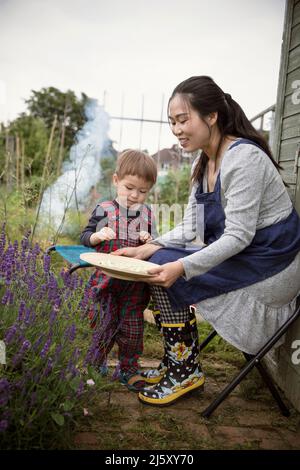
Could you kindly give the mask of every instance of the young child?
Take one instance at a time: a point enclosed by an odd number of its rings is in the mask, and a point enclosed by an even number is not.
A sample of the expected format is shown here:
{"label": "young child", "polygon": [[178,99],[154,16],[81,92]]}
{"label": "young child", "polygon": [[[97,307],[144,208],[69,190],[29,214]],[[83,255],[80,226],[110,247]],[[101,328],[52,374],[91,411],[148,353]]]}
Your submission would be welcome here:
{"label": "young child", "polygon": [[[138,246],[151,240],[157,236],[153,218],[150,208],[144,202],[157,177],[157,168],[153,158],[142,152],[134,150],[125,150],[118,158],[115,172],[113,176],[113,183],[116,188],[117,195],[115,199],[97,204],[87,225],[81,235],[80,240],[83,245],[95,247],[98,252],[109,253],[119,248],[130,246]],[[119,364],[117,369],[118,377],[130,390],[139,391],[143,388],[145,384],[138,370],[138,360],[143,351],[143,313],[148,304],[150,297],[148,284],[141,282],[136,282],[121,280],[107,276],[98,268],[89,280],[90,289],[95,301],[89,314],[92,328],[97,326],[97,349],[95,361],[103,374],[107,372],[106,364],[107,356],[114,344],[117,343]]]}

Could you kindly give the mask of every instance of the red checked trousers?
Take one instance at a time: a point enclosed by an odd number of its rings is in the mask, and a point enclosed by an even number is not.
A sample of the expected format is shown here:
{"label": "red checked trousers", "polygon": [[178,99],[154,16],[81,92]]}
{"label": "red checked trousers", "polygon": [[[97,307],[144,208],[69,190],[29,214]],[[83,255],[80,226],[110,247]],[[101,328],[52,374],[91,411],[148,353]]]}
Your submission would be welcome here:
{"label": "red checked trousers", "polygon": [[[149,302],[150,298],[149,288],[146,283],[121,280],[109,277],[97,269],[91,277],[89,282],[90,288],[90,292],[95,301],[89,312],[92,327],[98,336],[98,349],[96,357],[96,361],[97,365],[103,365],[106,361],[108,355],[115,342],[118,346],[118,350],[119,366],[121,371],[126,374],[133,374],[137,372],[138,368],[138,360],[143,351],[143,313]],[[125,245],[120,240],[112,240],[100,243],[98,251],[109,253]]]}

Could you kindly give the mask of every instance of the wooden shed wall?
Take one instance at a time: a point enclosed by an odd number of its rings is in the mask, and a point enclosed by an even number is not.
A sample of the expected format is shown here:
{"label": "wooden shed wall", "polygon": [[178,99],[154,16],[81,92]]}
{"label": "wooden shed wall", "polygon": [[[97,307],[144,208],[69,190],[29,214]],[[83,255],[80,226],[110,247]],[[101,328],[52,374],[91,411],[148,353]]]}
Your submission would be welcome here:
{"label": "wooden shed wall", "polygon": [[[286,5],[284,29],[281,56],[281,61],[275,117],[274,146],[273,150],[275,158],[283,168],[282,176],[289,185],[288,191],[300,215],[300,0],[287,0]],[[300,411],[300,364],[294,364],[292,360],[293,344],[295,340],[300,340],[300,322],[298,321],[287,334],[285,344],[271,352],[267,359],[268,364],[275,379],[295,407]]]}

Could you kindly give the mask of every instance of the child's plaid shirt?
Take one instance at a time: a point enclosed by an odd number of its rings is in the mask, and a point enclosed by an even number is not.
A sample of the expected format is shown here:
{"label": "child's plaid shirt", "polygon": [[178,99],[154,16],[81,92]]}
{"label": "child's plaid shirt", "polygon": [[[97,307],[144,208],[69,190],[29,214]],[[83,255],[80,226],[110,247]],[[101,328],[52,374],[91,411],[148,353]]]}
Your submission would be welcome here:
{"label": "child's plaid shirt", "polygon": [[[94,247],[98,252],[109,253],[123,247],[129,246],[134,247],[142,244],[139,238],[139,233],[144,230],[151,234],[155,239],[157,235],[153,216],[150,208],[146,205],[140,206],[138,210],[134,212],[120,206],[116,200],[99,203],[94,210],[88,224],[82,233],[80,239],[83,244],[91,247],[90,238],[92,234],[104,227],[110,227],[116,234],[116,239],[101,242]],[[98,267],[89,280],[91,290],[91,294],[94,298],[96,303],[88,314],[92,321],[92,326],[95,326],[98,317],[99,311],[97,303],[105,294],[109,295],[113,294],[114,299],[122,303],[122,297],[128,295],[129,288],[133,304],[143,303],[145,309],[149,301],[149,289],[147,284],[142,282],[134,282],[121,280],[107,276]]]}

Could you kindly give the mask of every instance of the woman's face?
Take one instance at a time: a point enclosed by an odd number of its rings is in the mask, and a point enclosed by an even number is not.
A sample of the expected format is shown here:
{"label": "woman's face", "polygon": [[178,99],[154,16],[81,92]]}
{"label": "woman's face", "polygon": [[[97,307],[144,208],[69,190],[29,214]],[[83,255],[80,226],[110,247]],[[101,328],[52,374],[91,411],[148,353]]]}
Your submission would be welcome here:
{"label": "woman's face", "polygon": [[190,152],[205,148],[209,144],[210,138],[210,131],[208,126],[210,126],[210,116],[204,119],[200,117],[197,111],[193,109],[181,95],[177,94],[172,99],[169,104],[169,120],[171,129],[173,133],[178,139],[181,146],[185,151]]}

